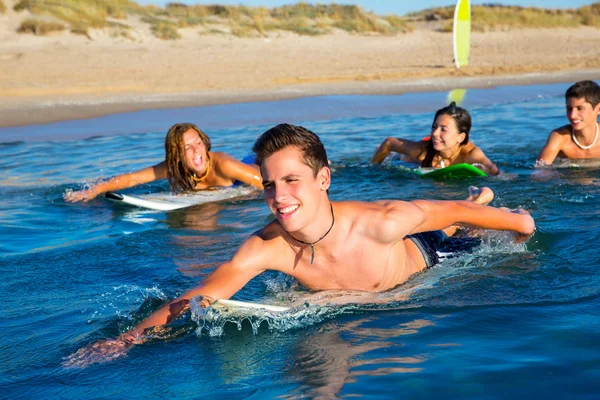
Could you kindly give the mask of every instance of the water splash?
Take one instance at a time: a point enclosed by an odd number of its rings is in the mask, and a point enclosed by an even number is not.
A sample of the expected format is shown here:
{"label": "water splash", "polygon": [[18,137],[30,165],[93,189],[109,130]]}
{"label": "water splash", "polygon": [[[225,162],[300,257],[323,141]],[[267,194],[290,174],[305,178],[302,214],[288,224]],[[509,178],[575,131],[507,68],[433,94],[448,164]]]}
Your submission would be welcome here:
{"label": "water splash", "polygon": [[248,322],[254,335],[258,335],[260,327],[264,322],[269,330],[282,332],[293,329],[308,327],[346,312],[357,309],[357,306],[349,305],[341,307],[322,305],[311,305],[306,303],[282,312],[276,312],[260,309],[250,309],[234,307],[224,307],[216,308],[212,307],[204,308],[199,305],[194,297],[190,303],[192,318],[198,325],[195,334],[200,335],[205,331],[210,337],[224,336],[226,324],[230,323],[236,326],[238,330],[243,330],[243,322]]}
{"label": "water splash", "polygon": [[[218,337],[226,334],[226,325],[231,324],[241,331],[248,323],[254,335],[258,335],[261,327],[265,327],[270,331],[285,331],[304,328],[344,314],[381,311],[404,310],[419,308],[438,301],[441,295],[461,296],[461,289],[488,276],[494,267],[503,265],[509,259],[516,259],[530,253],[524,243],[514,243],[514,234],[510,232],[494,232],[481,238],[482,243],[472,251],[468,253],[450,254],[442,255],[440,264],[403,284],[389,291],[377,293],[332,290],[313,293],[300,288],[296,282],[283,275],[279,275],[265,282],[272,297],[265,303],[282,303],[291,304],[290,310],[273,312],[268,310],[221,306],[204,308],[200,306],[195,298],[191,300],[190,307],[193,321],[198,324],[196,334],[200,336],[205,333],[212,337]],[[480,302],[474,301],[473,305],[480,305],[491,300],[484,297]],[[446,305],[456,304],[455,299],[449,298]]]}
{"label": "water splash", "polygon": [[99,307],[95,309],[88,319],[88,323],[93,323],[96,319],[103,318],[108,315],[115,315],[120,319],[132,320],[133,314],[128,311],[123,310],[132,308],[149,298],[153,298],[165,301],[169,298],[164,292],[156,287],[147,288],[143,288],[136,285],[120,285],[112,288],[112,290],[101,294],[95,301]]}

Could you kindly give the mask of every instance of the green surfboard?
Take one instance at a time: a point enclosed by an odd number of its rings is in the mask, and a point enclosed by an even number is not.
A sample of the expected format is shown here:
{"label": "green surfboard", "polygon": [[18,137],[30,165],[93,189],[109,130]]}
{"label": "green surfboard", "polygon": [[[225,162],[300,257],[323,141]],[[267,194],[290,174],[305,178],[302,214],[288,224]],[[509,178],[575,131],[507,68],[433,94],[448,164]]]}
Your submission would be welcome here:
{"label": "green surfboard", "polygon": [[426,168],[416,169],[415,172],[426,178],[443,179],[457,179],[475,177],[483,177],[487,176],[485,172],[470,164],[464,163],[460,163],[443,168],[433,169]]}
{"label": "green surfboard", "polygon": [[457,70],[458,68],[468,65],[470,53],[471,33],[471,12],[469,0],[458,0],[455,9],[453,29],[453,39],[454,59]]}

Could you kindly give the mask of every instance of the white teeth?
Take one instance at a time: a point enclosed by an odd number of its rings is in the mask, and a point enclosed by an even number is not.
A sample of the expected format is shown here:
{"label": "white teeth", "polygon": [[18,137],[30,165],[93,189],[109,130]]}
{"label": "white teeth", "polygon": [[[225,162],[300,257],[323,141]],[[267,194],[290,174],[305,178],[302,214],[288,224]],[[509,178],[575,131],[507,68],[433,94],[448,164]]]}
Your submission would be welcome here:
{"label": "white teeth", "polygon": [[297,205],[292,205],[282,208],[278,208],[278,212],[281,214],[285,214],[290,213],[298,209],[300,207]]}

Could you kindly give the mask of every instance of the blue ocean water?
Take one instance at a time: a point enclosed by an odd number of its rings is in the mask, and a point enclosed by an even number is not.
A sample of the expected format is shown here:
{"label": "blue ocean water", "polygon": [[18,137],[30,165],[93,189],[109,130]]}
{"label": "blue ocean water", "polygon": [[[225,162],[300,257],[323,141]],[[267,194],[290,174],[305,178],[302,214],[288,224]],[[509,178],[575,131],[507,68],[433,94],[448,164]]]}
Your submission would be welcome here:
{"label": "blue ocean water", "polygon": [[[488,399],[529,397],[595,399],[600,395],[600,252],[595,247],[600,241],[600,167],[565,167],[541,172],[532,166],[551,129],[565,123],[563,94],[568,84],[469,90],[464,101],[474,120],[471,137],[502,170],[501,176],[451,181],[426,180],[401,170],[392,162],[373,168],[367,163],[376,147],[387,135],[418,139],[428,133],[435,110],[444,105],[447,93],[424,93],[395,96],[341,96],[175,110],[155,110],[37,126],[0,129],[0,331],[0,391],[5,398],[309,398],[433,398]],[[64,368],[64,359],[86,344],[121,333],[153,310],[197,283],[217,265],[227,260],[246,237],[272,219],[259,194],[168,212],[152,212],[116,205],[100,197],[86,204],[65,204],[63,193],[106,177],[151,165],[164,157],[163,142],[166,129],[175,122],[192,121],[208,131],[215,149],[243,158],[258,135],[279,121],[302,124],[321,136],[333,166],[331,199],[456,199],[465,197],[468,185],[487,185],[497,193],[492,205],[528,208],[536,220],[537,231],[526,245],[513,244],[508,234],[494,233],[475,252],[452,258],[381,297],[386,304],[370,307],[310,308],[276,321],[238,320],[217,324],[186,316],[163,335],[130,351],[126,357],[85,368]],[[287,278],[267,273],[253,281],[234,297],[238,300],[272,302],[306,294]],[[158,182],[127,190],[135,194],[168,190],[167,182]]]}

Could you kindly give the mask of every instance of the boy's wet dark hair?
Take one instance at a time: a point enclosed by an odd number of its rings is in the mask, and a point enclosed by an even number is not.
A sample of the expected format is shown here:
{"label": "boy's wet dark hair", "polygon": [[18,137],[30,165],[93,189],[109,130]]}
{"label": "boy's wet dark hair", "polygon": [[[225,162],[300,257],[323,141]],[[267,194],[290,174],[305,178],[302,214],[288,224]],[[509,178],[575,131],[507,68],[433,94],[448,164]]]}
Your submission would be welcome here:
{"label": "boy's wet dark hair", "polygon": [[600,102],[600,86],[593,81],[587,80],[577,82],[567,89],[565,96],[565,100],[568,100],[570,98],[583,98],[584,100],[592,105],[592,107],[596,107]]}
{"label": "boy's wet dark hair", "polygon": [[[466,145],[469,141],[469,134],[472,124],[471,116],[467,110],[461,107],[457,106],[455,102],[451,102],[448,106],[442,108],[437,111],[432,122],[434,123],[440,115],[447,115],[453,118],[459,133],[465,133],[465,139],[461,142],[460,146]],[[433,147],[433,142],[429,140],[426,151],[426,155],[421,164],[422,167],[431,167],[434,158],[436,154],[436,152]]]}
{"label": "boy's wet dark hair", "polygon": [[290,146],[298,148],[303,153],[303,162],[311,168],[315,177],[322,168],[328,165],[328,160],[325,148],[317,135],[301,126],[296,126],[289,124],[280,124],[263,133],[254,143],[252,150],[256,155],[255,163],[260,166],[265,159],[278,151]]}

